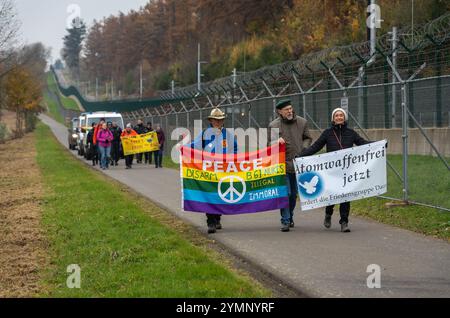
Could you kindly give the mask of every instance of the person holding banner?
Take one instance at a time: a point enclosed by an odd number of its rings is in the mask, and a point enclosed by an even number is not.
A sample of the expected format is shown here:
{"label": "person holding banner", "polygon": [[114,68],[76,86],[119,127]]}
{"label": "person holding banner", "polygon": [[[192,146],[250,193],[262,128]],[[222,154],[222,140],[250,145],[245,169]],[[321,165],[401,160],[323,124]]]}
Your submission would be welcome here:
{"label": "person holding banner", "polygon": [[[122,131],[121,137],[136,136],[138,135],[136,131],[132,129],[132,127],[131,123],[129,123],[126,125],[126,129]],[[126,156],[125,157],[126,169],[131,169],[132,167],[132,166],[134,155],[128,155]]]}
{"label": "person holding banner", "polygon": [[[139,119],[137,123],[137,125],[134,129],[138,135],[141,135],[147,133],[148,131],[146,127],[145,125],[144,127],[143,121]],[[139,153],[137,154],[136,155],[136,161],[139,165],[140,164],[142,163],[143,153]]]}
{"label": "person holding banner", "polygon": [[[332,121],[331,127],[325,130],[314,144],[310,147],[300,152],[298,157],[302,157],[314,155],[318,152],[326,145],[326,152],[332,152],[352,147],[355,145],[360,146],[371,142],[364,139],[356,132],[352,129],[348,127],[348,116],[346,111],[341,108],[336,108],[332,113],[331,119]],[[340,218],[341,232],[347,233],[351,230],[348,225],[349,219],[348,221],[350,210],[350,202],[345,202],[340,204]],[[324,224],[327,229],[331,227],[331,221],[334,209],[334,205],[326,206]]]}
{"label": "person holding banner", "polygon": [[[218,108],[214,108],[208,118],[210,123],[209,127],[202,131],[202,132],[191,144],[191,148],[200,150],[214,154],[237,154],[238,149],[236,137],[230,134],[224,127],[224,121],[227,115]],[[214,233],[218,230],[222,229],[221,218],[221,214],[206,214],[207,218],[208,234]]]}
{"label": "person holding banner", "polygon": [[112,160],[111,165],[119,166],[118,165],[118,163],[120,159],[120,149],[121,139],[122,129],[118,126],[117,122],[113,122],[112,124],[112,128],[110,129],[113,135],[113,137],[111,153]]}
{"label": "person holding banner", "polygon": [[289,199],[289,208],[280,209],[281,219],[281,232],[289,232],[290,228],[295,226],[293,218],[298,194],[295,170],[293,163],[294,157],[305,148],[311,145],[312,140],[306,119],[296,115],[294,109],[290,100],[282,100],[277,103],[276,107],[279,117],[269,124],[271,143],[279,142],[286,145],[286,171]]}

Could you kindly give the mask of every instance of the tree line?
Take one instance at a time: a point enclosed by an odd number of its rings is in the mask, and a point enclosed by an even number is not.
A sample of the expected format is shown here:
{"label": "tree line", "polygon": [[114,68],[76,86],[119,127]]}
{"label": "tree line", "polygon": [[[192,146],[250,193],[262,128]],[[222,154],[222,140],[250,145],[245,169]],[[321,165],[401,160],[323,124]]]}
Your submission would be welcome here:
{"label": "tree line", "polygon": [[[36,123],[36,115],[42,110],[42,83],[44,83],[45,73],[49,51],[42,43],[36,43],[28,45],[21,45],[18,39],[20,27],[20,23],[17,18],[17,14],[13,0],[0,0],[0,121],[1,119],[1,110],[4,109],[15,112],[16,116],[16,126],[13,132],[13,137],[21,137],[24,133],[33,130]],[[0,123],[0,142],[5,138],[5,126]]]}
{"label": "tree line", "polygon": [[[201,47],[201,60],[209,62],[203,67],[204,81],[230,75],[234,67],[241,72],[247,72],[264,66],[298,58],[304,54],[329,47],[364,41],[366,36],[367,1],[363,0],[222,0],[153,0],[139,10],[109,16],[92,24],[89,29],[83,24],[68,30],[63,57],[75,76],[84,81],[114,82],[115,86],[126,95],[137,94],[141,68],[144,75],[145,95],[152,95],[156,90],[169,88],[171,80],[175,80],[177,87],[195,83],[198,43]],[[382,9],[383,28],[380,32],[386,32],[394,25],[399,27],[410,24],[411,0],[377,0]],[[415,23],[425,22],[450,10],[450,0],[415,0]],[[76,52],[72,56],[67,52]]]}

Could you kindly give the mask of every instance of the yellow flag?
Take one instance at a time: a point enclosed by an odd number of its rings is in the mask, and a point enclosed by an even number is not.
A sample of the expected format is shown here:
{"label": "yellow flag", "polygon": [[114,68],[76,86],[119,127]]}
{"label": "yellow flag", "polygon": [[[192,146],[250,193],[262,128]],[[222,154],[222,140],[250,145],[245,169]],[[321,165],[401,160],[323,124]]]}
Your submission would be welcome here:
{"label": "yellow flag", "polygon": [[121,137],[122,144],[124,153],[125,156],[130,155],[141,153],[151,152],[159,150],[159,144],[156,131],[144,134],[135,136],[131,136]]}

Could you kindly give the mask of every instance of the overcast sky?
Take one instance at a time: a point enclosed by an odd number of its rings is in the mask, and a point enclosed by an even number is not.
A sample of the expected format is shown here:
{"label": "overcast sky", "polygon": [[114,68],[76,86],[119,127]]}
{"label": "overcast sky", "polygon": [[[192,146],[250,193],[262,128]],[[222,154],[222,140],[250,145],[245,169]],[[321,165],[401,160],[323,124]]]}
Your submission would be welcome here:
{"label": "overcast sky", "polygon": [[[67,22],[76,12],[78,6],[81,17],[87,24],[89,28],[92,24],[93,19],[99,20],[106,16],[116,14],[120,11],[126,13],[133,9],[137,11],[140,7],[145,5],[150,0],[37,0],[14,0],[19,16],[22,25],[21,29],[22,43],[27,44],[37,42],[41,42],[46,46],[52,48],[52,55],[53,61],[60,57],[60,53],[63,43],[62,39],[66,33],[65,29]],[[70,7],[73,3],[75,6]]]}

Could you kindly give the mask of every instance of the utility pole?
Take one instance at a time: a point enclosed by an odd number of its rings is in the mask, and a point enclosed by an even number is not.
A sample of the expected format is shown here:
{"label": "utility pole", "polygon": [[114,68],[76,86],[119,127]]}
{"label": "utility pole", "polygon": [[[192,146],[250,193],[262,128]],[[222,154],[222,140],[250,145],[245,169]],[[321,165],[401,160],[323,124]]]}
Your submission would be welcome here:
{"label": "utility pole", "polygon": [[203,75],[201,72],[201,64],[206,64],[206,62],[202,61],[201,60],[201,46],[199,42],[198,45],[198,55],[197,72],[197,89],[199,93],[201,90],[201,78]]}
{"label": "utility pole", "polygon": [[236,96],[235,92],[237,79],[237,70],[238,69],[234,68],[232,74],[233,90],[232,95],[233,93],[232,99],[234,102],[235,98],[235,94]]}
{"label": "utility pole", "polygon": [[98,84],[98,78],[96,78],[96,84],[95,97],[97,101],[98,99],[98,88],[99,84],[98,86],[99,82]]}
{"label": "utility pole", "polygon": [[237,69],[235,68],[234,67],[232,75],[233,79],[233,88],[236,88],[237,72]]}
{"label": "utility pole", "polygon": [[111,82],[111,100],[115,99],[114,98],[114,82],[112,77]]}
{"label": "utility pole", "polygon": [[372,9],[371,10],[371,14],[375,21],[371,24],[370,35],[370,40],[371,46],[370,44],[371,51],[372,52],[370,52],[372,56],[375,54],[376,50],[376,25],[377,21],[374,19],[378,19],[379,18],[377,15],[375,7],[376,5],[375,0],[371,0],[371,5]]}
{"label": "utility pole", "polygon": [[412,39],[413,44],[414,42],[414,0],[411,0],[411,27]]}
{"label": "utility pole", "polygon": [[142,72],[143,72],[142,64],[141,62],[140,69],[140,99],[142,99],[143,93],[143,76]]}
{"label": "utility pole", "polygon": [[368,6],[367,10],[368,16],[366,21],[367,27],[367,36],[370,43],[370,53],[372,57],[371,63],[375,62],[376,44],[377,40],[376,29],[381,27],[381,22],[384,22],[381,18],[381,11],[380,7],[376,4],[376,0],[368,0]]}
{"label": "utility pole", "polygon": [[175,82],[173,79],[171,82],[171,89],[172,97],[174,97],[175,93]]}

